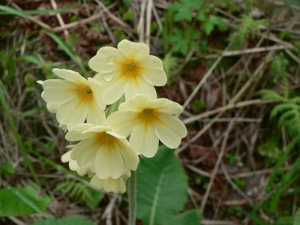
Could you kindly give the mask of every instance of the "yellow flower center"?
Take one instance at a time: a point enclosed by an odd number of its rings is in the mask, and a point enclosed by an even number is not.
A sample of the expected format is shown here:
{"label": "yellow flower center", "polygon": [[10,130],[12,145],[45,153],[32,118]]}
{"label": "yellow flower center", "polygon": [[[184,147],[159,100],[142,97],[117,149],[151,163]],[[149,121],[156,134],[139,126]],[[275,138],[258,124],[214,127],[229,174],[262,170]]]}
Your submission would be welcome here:
{"label": "yellow flower center", "polygon": [[97,140],[99,144],[104,145],[105,145],[106,149],[109,150],[117,144],[118,140],[117,138],[109,134],[105,133],[100,133],[98,137],[98,140]]}
{"label": "yellow flower center", "polygon": [[76,91],[78,98],[79,96],[80,102],[81,103],[88,103],[92,102],[93,98],[93,93],[90,87],[83,84],[77,87],[75,91]]}
{"label": "yellow flower center", "polygon": [[156,111],[154,111],[156,110],[151,108],[147,108],[145,109],[141,112],[140,116],[139,116],[142,121],[146,123],[152,123],[156,121],[157,121],[158,117],[158,115]]}
{"label": "yellow flower center", "polygon": [[127,78],[132,78],[134,79],[140,76],[142,69],[142,68],[140,64],[137,60],[133,59],[130,59],[126,60],[121,63],[120,62],[120,67],[122,76],[126,77]]}

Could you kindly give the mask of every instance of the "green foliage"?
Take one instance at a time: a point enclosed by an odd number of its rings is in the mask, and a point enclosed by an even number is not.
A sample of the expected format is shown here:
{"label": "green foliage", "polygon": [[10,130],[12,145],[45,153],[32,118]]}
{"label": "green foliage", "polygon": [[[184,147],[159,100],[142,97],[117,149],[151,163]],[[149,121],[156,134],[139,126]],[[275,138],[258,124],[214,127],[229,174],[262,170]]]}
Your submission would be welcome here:
{"label": "green foliage", "polygon": [[200,33],[201,32],[197,31],[192,32],[192,29],[189,27],[183,31],[180,29],[175,29],[173,35],[169,37],[170,41],[174,42],[173,43],[171,50],[173,52],[181,53],[181,54],[185,55],[187,54],[189,49],[188,50],[189,42],[190,42],[188,37],[191,37],[191,48],[200,50],[199,49],[198,39],[200,35]]}
{"label": "green foliage", "polygon": [[164,146],[160,146],[157,154],[152,159],[142,158],[137,171],[137,217],[143,221],[145,225],[163,224],[173,217],[177,215],[178,211],[182,210],[187,199],[187,192],[188,186],[187,177],[182,167],[178,158],[174,155],[173,151]]}
{"label": "green foliage", "polygon": [[269,158],[273,161],[277,159],[279,157],[280,153],[280,151],[277,145],[274,141],[270,140],[269,140],[264,143],[258,146],[258,153],[263,156],[265,156]]}
{"label": "green foliage", "polygon": [[[206,42],[199,40],[201,36],[201,32],[195,29],[195,27],[184,23],[187,22],[191,22],[194,18],[193,24],[197,21],[201,23],[201,27],[206,35],[210,35],[213,30],[217,28],[221,31],[228,29],[227,25],[221,18],[217,17],[211,17],[204,12],[204,6],[202,1],[186,0],[183,0],[169,4],[169,11],[167,15],[165,23],[169,24],[164,26],[164,31],[167,25],[169,31],[169,35],[163,34],[164,41],[169,42],[169,39],[172,43],[171,51],[179,54],[186,55],[189,50],[193,49],[198,51],[206,49],[204,45],[204,47],[201,46]],[[178,24],[183,24],[184,29],[178,27],[180,26],[172,25],[175,23],[169,20],[174,20]],[[193,18],[194,11],[196,11],[196,16]],[[199,46],[199,42],[201,43]],[[188,27],[185,26],[188,25]]]}
{"label": "green foliage", "polygon": [[88,220],[83,217],[79,216],[68,216],[70,217],[66,217],[58,219],[57,220],[52,218],[47,218],[46,220],[42,220],[34,221],[36,222],[31,225],[95,225],[92,221]]}
{"label": "green foliage", "polygon": [[0,189],[0,216],[17,216],[26,215],[34,213],[42,213],[50,203],[51,199],[49,196],[39,197],[36,189],[32,185],[26,187],[14,188],[9,185],[8,184],[6,188]]}
{"label": "green foliage", "polygon": [[179,2],[177,2],[169,4],[169,8],[175,13],[175,21],[192,21],[193,9],[197,9],[196,10],[200,9],[201,5],[202,5],[202,1],[198,0],[197,1],[193,0],[182,0]]}
{"label": "green foliage", "polygon": [[254,20],[251,16],[243,14],[240,18],[235,21],[240,24],[239,28],[229,36],[230,44],[230,48],[233,49],[240,49],[247,38],[251,37],[253,38],[260,35],[261,33],[259,27],[259,25],[264,25],[266,26],[268,22],[266,19]]}
{"label": "green foliage", "polygon": [[229,163],[229,164],[233,164],[238,161],[239,161],[239,156],[235,155],[236,154],[231,154],[227,153],[225,156],[226,158]]}
{"label": "green foliage", "polygon": [[127,11],[127,12],[123,14],[123,19],[127,21],[133,21],[135,16],[134,12],[130,10]]}
{"label": "green foliage", "polygon": [[[274,214],[277,212],[277,208],[279,203],[280,197],[299,177],[299,174],[297,174],[297,171],[300,165],[300,158],[299,156],[288,172],[284,173],[285,172],[280,171],[280,168],[284,166],[290,155],[291,151],[295,146],[298,141],[299,143],[299,137],[293,140],[289,145],[287,149],[283,153],[278,160],[275,165],[272,173],[270,176],[268,183],[266,187],[266,192],[269,192],[274,191],[274,193],[271,198],[266,204],[267,204],[267,208],[269,212]],[[279,185],[277,185],[277,180],[281,181]]]}
{"label": "green foliage", "polygon": [[299,208],[296,213],[296,215],[294,221],[294,225],[299,225],[300,223],[300,208]]}
{"label": "green foliage", "polygon": [[173,217],[165,223],[163,224],[166,225],[200,225],[200,211],[195,209],[194,210],[190,210],[185,212],[185,213],[178,215],[174,217]]}
{"label": "green foliage", "polygon": [[89,187],[85,184],[77,181],[72,180],[68,180],[59,184],[58,184],[54,191],[61,191],[65,194],[68,194],[72,199],[76,200],[80,199],[84,201],[91,209],[95,209],[103,198],[104,197],[104,193],[95,190]]}
{"label": "green foliage", "polygon": [[11,174],[9,175],[15,174],[15,170],[12,165],[13,164],[11,164],[7,162],[6,162],[2,164],[0,164],[0,175],[5,174]]}
{"label": "green foliage", "polygon": [[268,60],[266,61],[270,63],[270,70],[269,70],[273,78],[273,82],[276,83],[281,79],[285,79],[286,75],[286,70],[289,62],[286,58],[283,53],[278,53],[280,54],[276,54],[275,56]]}
{"label": "green foliage", "polygon": [[274,91],[270,90],[262,90],[258,93],[261,94],[263,99],[265,99],[269,100],[269,99],[278,101],[277,105],[275,106],[271,112],[271,116],[270,117],[271,119],[275,117],[275,116],[279,116],[278,125],[281,126],[286,126],[290,135],[293,137],[298,136],[300,135],[300,97],[295,97],[291,98],[287,97],[284,97],[280,95]]}
{"label": "green foliage", "polygon": [[172,72],[176,70],[178,67],[178,58],[173,56],[172,55],[169,51],[162,60],[163,66],[167,76],[168,80],[168,85],[170,85],[175,79],[176,78],[172,77]]}
{"label": "green foliage", "polygon": [[204,101],[200,100],[197,100],[193,101],[193,109],[197,112],[198,112],[202,109],[204,109],[206,105]]}
{"label": "green foliage", "polygon": [[81,70],[84,76],[87,77],[87,73],[86,69],[83,64],[83,62],[73,49],[64,41],[58,36],[54,33],[49,31],[43,31],[44,33],[50,37],[57,43],[61,50],[63,50],[77,65]]}
{"label": "green foliage", "polygon": [[227,25],[221,18],[217,17],[207,17],[204,13],[200,13],[197,19],[202,22],[201,23],[204,31],[208,36],[215,28],[218,28],[220,31],[224,31],[228,29],[228,27]]}

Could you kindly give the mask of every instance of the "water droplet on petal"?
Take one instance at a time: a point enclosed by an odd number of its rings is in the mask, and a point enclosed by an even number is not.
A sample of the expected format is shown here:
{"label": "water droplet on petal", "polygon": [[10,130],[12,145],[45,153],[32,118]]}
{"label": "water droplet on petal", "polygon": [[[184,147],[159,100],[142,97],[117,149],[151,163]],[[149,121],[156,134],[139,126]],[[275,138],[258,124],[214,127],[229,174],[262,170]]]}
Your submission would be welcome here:
{"label": "water droplet on petal", "polygon": [[109,58],[108,56],[108,64],[112,64],[115,58],[114,56],[110,56]]}
{"label": "water droplet on petal", "polygon": [[105,81],[108,81],[112,80],[113,76],[113,74],[109,73],[106,74],[105,73],[103,77]]}

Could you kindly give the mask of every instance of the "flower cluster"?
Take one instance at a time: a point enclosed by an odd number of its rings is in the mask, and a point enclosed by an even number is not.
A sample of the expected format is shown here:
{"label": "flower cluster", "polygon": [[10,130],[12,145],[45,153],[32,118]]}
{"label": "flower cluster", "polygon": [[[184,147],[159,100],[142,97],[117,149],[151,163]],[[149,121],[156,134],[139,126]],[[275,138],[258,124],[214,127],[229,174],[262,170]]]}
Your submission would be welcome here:
{"label": "flower cluster", "polygon": [[[162,86],[166,84],[167,78],[160,59],[149,54],[149,47],[143,43],[136,43],[124,40],[118,44],[118,48],[108,47],[102,47],[89,62],[90,68],[98,73],[95,77],[86,79],[76,72],[64,69],[53,69],[53,72],[61,79],[52,79],[37,82],[43,86],[42,98],[46,101],[48,110],[56,115],[57,120],[62,128],[67,131],[66,140],[78,143],[67,147],[71,149],[61,157],[63,162],[69,162],[69,168],[82,176],[87,175],[91,178],[91,185],[107,192],[124,193],[126,189],[125,182],[137,168],[139,161],[138,154],[147,157],[153,157],[156,153],[160,141],[170,148],[177,148],[182,140],[188,133],[183,123],[173,114],[180,114],[183,110],[182,106],[165,98],[158,99],[154,86]],[[111,113],[106,119],[105,112],[106,105],[111,105],[118,101],[124,95],[126,100],[119,105],[118,111]]]}

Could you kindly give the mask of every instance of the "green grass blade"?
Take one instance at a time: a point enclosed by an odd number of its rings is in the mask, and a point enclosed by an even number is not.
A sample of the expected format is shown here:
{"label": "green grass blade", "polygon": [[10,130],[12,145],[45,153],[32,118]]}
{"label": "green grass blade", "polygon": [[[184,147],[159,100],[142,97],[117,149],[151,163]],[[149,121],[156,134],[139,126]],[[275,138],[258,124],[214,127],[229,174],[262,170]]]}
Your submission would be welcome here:
{"label": "green grass blade", "polygon": [[71,47],[66,44],[61,38],[54,33],[49,31],[45,31],[47,30],[43,31],[43,32],[53,39],[64,52],[77,64],[82,71],[84,76],[87,77],[87,72],[84,66],[82,61],[71,48]]}
{"label": "green grass blade", "polygon": [[[20,16],[24,18],[27,18],[26,15],[36,15],[58,13],[66,11],[74,7],[77,4],[71,4],[73,5],[69,5],[69,6],[57,9],[47,10],[25,10],[19,11],[7,6],[0,5],[0,15],[15,15]],[[1,12],[2,11],[4,12]]]}
{"label": "green grass blade", "polygon": [[22,155],[23,155],[25,163],[28,167],[35,182],[40,186],[41,186],[39,180],[33,167],[29,159],[28,160],[28,156],[24,146],[17,129],[16,125],[12,116],[10,112],[8,104],[5,98],[4,91],[4,86],[2,82],[0,80],[0,102],[4,110],[5,115],[6,114],[8,122],[17,141],[19,149],[20,149]]}

